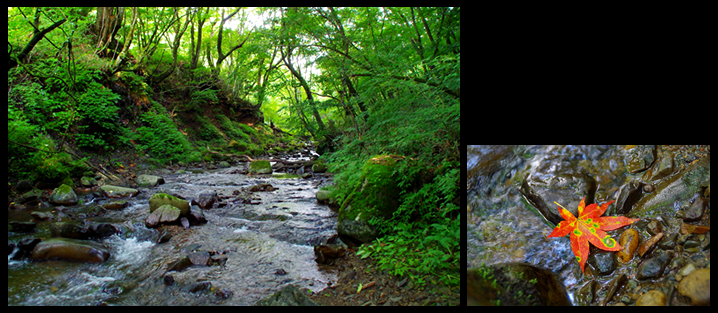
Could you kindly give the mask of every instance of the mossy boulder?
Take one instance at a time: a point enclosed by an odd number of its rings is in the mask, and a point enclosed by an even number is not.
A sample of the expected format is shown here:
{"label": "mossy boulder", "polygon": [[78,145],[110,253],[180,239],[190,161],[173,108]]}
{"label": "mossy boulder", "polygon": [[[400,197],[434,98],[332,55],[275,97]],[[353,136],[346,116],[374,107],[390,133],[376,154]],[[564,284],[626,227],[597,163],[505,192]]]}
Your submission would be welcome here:
{"label": "mossy boulder", "polygon": [[65,184],[61,184],[58,188],[54,189],[52,194],[49,199],[49,202],[54,204],[61,205],[74,205],[78,203],[79,199],[71,187]]}
{"label": "mossy boulder", "polygon": [[187,216],[190,212],[190,207],[189,203],[185,200],[176,197],[165,193],[155,193],[149,200],[150,209],[150,213],[154,212],[155,210],[163,205],[169,204],[179,209],[181,213],[181,216]]}
{"label": "mossy boulder", "polygon": [[272,170],[270,162],[265,160],[260,160],[258,161],[254,161],[250,163],[248,171],[251,174],[271,174]]}
{"label": "mossy boulder", "polygon": [[330,190],[325,189],[321,189],[315,193],[316,197],[318,203],[327,204],[335,211],[339,208],[340,204],[336,202],[338,201],[332,195],[332,191]]}
{"label": "mossy boulder", "polygon": [[337,231],[340,236],[352,243],[358,244],[370,242],[378,237],[376,228],[367,222],[375,217],[382,219],[390,218],[399,206],[400,189],[392,176],[398,161],[402,161],[405,157],[393,155],[379,155],[368,160],[362,168],[361,181],[343,203],[339,210]]}
{"label": "mossy boulder", "polygon": [[319,161],[312,165],[312,172],[317,173],[322,173],[327,171],[327,166],[322,162]]}

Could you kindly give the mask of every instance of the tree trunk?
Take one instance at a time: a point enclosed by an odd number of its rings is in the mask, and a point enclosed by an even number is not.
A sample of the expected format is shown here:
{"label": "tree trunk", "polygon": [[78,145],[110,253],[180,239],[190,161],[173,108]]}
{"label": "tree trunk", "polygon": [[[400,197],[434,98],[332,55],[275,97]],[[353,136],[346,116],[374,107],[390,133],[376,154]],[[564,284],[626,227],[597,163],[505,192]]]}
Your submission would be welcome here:
{"label": "tree trunk", "polygon": [[124,14],[124,7],[97,7],[97,17],[95,25],[95,32],[98,37],[97,47],[101,50],[100,55],[105,57],[110,56],[114,59],[118,52],[122,50],[122,44],[117,41],[114,37],[119,30],[123,26]]}

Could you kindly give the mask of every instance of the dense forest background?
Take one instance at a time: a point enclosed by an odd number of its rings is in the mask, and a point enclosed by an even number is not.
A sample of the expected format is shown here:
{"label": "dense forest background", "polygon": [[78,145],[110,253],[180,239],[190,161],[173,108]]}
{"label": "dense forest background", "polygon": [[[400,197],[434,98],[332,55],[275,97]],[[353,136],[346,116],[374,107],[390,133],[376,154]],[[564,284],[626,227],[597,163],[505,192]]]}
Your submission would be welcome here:
{"label": "dense forest background", "polygon": [[[399,275],[418,264],[394,264],[399,254],[426,265],[426,270],[447,270],[445,281],[458,285],[460,177],[460,8],[157,8],[85,7],[81,8],[8,8],[8,185],[22,179],[55,183],[93,169],[116,173],[129,169],[216,161],[227,155],[256,155],[293,150],[306,140],[312,140],[335,175],[334,194],[341,202],[358,183],[363,163],[376,154],[400,154],[422,166],[402,167],[394,174],[404,192],[393,221],[381,224],[387,242],[363,253],[379,257]],[[436,240],[435,255],[404,243],[431,236]]]}

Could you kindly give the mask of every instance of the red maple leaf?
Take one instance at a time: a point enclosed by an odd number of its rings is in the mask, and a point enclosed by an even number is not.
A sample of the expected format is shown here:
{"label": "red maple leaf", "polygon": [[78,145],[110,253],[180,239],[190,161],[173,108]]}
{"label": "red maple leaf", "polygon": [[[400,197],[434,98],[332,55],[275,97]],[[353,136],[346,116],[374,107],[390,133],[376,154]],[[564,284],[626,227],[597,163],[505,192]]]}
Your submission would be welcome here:
{"label": "red maple leaf", "polygon": [[614,230],[633,223],[639,220],[628,218],[623,216],[601,217],[611,203],[616,201],[610,201],[599,206],[595,203],[585,207],[585,196],[581,201],[578,207],[578,219],[571,213],[556,202],[559,207],[559,212],[565,221],[560,222],[548,237],[561,237],[570,234],[571,246],[575,256],[581,267],[582,273],[589,254],[589,242],[600,249],[608,251],[619,251],[622,247],[604,231]]}

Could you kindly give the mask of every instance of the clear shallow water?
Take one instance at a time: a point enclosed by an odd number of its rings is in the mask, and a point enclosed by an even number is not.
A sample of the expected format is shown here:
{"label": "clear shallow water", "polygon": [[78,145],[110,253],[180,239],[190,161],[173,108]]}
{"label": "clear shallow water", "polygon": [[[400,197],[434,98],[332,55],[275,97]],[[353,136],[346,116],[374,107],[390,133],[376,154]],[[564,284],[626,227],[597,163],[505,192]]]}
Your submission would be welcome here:
{"label": "clear shallow water", "polygon": [[[29,261],[8,261],[8,305],[249,305],[291,283],[317,291],[336,282],[336,273],[317,267],[312,246],[335,233],[337,216],[326,206],[317,204],[313,193],[317,191],[311,180],[256,177],[234,174],[237,167],[196,173],[164,175],[166,184],[152,189],[142,189],[143,193],[130,201],[129,205],[121,211],[110,211],[92,220],[121,224],[126,232],[101,240],[110,250],[112,255],[108,261],[97,264],[62,261],[33,262]],[[205,210],[207,224],[180,231],[167,243],[154,244],[159,232],[144,227],[144,220],[149,213],[147,200],[153,193],[164,191],[181,195],[187,199],[197,199],[200,193],[215,191],[230,198],[226,207]],[[199,251],[224,252],[228,259],[224,266],[193,266],[181,272],[170,272],[175,282],[172,286],[165,285],[163,279],[169,264],[187,254],[182,248],[199,245]],[[260,183],[271,183],[278,191],[253,193],[257,205],[234,203],[232,191]],[[183,290],[186,286],[207,281],[211,284],[211,291],[193,293]],[[225,291],[230,297],[215,295],[216,291]],[[281,268],[286,274],[277,274]]]}
{"label": "clear shallow water", "polygon": [[628,178],[624,165],[625,149],[620,146],[468,146],[467,151],[467,199],[468,207],[467,236],[467,267],[472,268],[499,263],[522,262],[550,270],[560,277],[572,301],[579,282],[574,272],[577,266],[568,236],[560,238],[546,238],[554,226],[547,223],[525,199],[518,190],[527,174],[544,181],[561,180],[563,174],[584,171],[592,176],[597,182],[596,196],[601,202],[614,197],[619,188]]}

